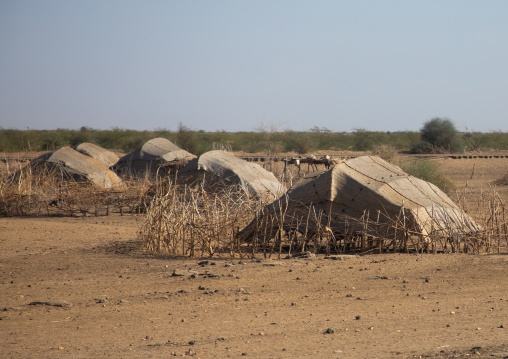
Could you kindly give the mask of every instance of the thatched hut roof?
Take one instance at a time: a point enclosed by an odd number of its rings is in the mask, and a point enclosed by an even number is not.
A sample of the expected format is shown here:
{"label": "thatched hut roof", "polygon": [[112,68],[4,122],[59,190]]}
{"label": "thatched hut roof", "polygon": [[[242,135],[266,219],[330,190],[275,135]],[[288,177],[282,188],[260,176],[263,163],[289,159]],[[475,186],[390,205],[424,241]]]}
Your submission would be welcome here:
{"label": "thatched hut roof", "polygon": [[109,168],[118,162],[119,158],[116,154],[95,144],[86,142],[82,143],[76,147],[76,151],[80,152],[88,156],[96,159]]}
{"label": "thatched hut roof", "polygon": [[175,166],[179,168],[183,167],[187,162],[196,157],[196,156],[180,148],[165,138],[155,138],[146,142],[143,146],[121,158],[112,168],[118,173],[125,174],[131,174],[135,176],[142,176],[147,173],[151,174],[155,174],[161,166]]}
{"label": "thatched hut roof", "polygon": [[178,181],[191,182],[204,182],[206,187],[212,189],[216,185],[240,185],[248,194],[258,198],[266,198],[266,196],[278,197],[285,189],[283,185],[279,182],[273,174],[257,164],[245,161],[228,152],[227,151],[210,151],[191,161],[183,168],[178,173]]}
{"label": "thatched hut roof", "polygon": [[31,161],[30,165],[35,168],[43,166],[48,166],[52,167],[59,166],[67,177],[71,177],[77,180],[87,180],[98,186],[105,188],[111,188],[123,185],[121,179],[112,171],[98,160],[94,158],[85,155],[69,147],[64,147],[56,151],[47,153],[40,156]]}
{"label": "thatched hut roof", "polygon": [[[466,214],[443,192],[433,184],[409,175],[397,167],[377,157],[363,156],[341,162],[330,170],[317,172],[298,182],[282,197],[265,208],[264,213],[243,230],[240,235],[241,239],[246,240],[256,235],[255,231],[264,217],[285,213],[284,229],[302,231],[304,226],[320,224],[327,227],[332,232],[338,234],[365,232],[370,235],[381,237],[396,235],[395,227],[407,234],[427,236],[438,233],[449,235],[455,232],[467,233],[481,228]],[[310,222],[301,221],[305,216],[313,218]],[[272,229],[265,229],[265,233],[273,236]]]}

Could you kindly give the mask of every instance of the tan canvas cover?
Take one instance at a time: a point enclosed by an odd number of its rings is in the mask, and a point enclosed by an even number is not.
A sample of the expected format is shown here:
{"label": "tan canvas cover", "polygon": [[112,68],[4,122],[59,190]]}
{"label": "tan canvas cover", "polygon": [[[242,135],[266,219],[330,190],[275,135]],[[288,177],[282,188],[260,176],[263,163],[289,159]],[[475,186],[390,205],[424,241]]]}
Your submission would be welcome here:
{"label": "tan canvas cover", "polygon": [[95,144],[86,142],[82,143],[76,147],[76,150],[88,156],[96,159],[109,168],[118,162],[119,158],[116,154]]}
{"label": "tan canvas cover", "polygon": [[64,147],[56,151],[45,154],[33,160],[31,165],[58,165],[71,176],[78,179],[86,179],[99,186],[107,189],[123,185],[121,179],[112,171],[98,160],[83,154],[69,147]]}
{"label": "tan canvas cover", "polygon": [[[405,224],[408,233],[427,236],[439,232],[450,234],[458,230],[464,232],[476,231],[481,228],[466,214],[443,192],[434,185],[409,175],[396,166],[374,156],[363,156],[341,162],[332,169],[314,173],[296,184],[283,196],[265,209],[267,215],[281,212],[281,208],[295,214],[287,218],[294,222],[294,215],[309,215],[309,207],[315,213],[324,213],[325,225],[330,224],[332,232],[342,233],[347,225],[350,230],[364,230],[366,221],[370,223],[370,234],[383,236],[390,232],[387,225],[398,221]],[[253,223],[243,230],[241,236],[245,239],[252,235]],[[290,228],[292,223],[285,223]]]}
{"label": "tan canvas cover", "polygon": [[148,173],[156,173],[160,166],[171,166],[173,165],[181,167],[196,156],[180,148],[165,138],[155,138],[146,142],[143,146],[121,158],[113,168],[117,172],[125,174],[131,174],[136,176]]}
{"label": "tan canvas cover", "polygon": [[206,185],[212,185],[218,183],[226,183],[239,185],[250,195],[260,198],[264,198],[271,195],[277,197],[285,190],[283,185],[279,182],[273,174],[257,164],[245,161],[226,151],[210,151],[191,161],[183,168],[178,173],[178,181],[193,182],[206,181]]}

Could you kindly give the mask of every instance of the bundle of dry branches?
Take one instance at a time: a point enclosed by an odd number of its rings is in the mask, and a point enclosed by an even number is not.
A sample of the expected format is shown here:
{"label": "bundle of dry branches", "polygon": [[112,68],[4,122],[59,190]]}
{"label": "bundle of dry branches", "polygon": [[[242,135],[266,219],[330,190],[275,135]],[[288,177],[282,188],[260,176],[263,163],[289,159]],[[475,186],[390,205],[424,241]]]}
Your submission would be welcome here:
{"label": "bundle of dry branches", "polygon": [[148,207],[146,213],[146,218],[140,229],[140,237],[150,251],[161,254],[193,256],[210,256],[226,253],[231,256],[243,254],[235,235],[254,217],[257,208],[264,205],[250,197],[238,186],[220,186],[221,190],[217,192],[208,191],[201,185],[191,187],[168,182],[157,186],[158,190]]}

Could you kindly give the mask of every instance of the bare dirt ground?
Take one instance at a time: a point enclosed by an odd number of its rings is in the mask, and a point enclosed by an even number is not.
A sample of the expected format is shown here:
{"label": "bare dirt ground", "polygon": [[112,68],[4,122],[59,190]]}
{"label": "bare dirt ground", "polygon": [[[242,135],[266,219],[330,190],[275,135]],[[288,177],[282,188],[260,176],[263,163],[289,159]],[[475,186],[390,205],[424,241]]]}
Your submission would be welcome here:
{"label": "bare dirt ground", "polygon": [[[173,356],[192,356],[198,358],[457,358],[508,358],[508,257],[507,253],[479,255],[453,254],[384,254],[327,258],[322,255],[301,259],[256,258],[216,259],[210,260],[154,257],[145,252],[137,239],[138,226],[144,216],[119,216],[68,218],[0,218],[0,358],[165,358]],[[488,184],[508,173],[508,159],[437,159],[460,190],[466,186],[473,205],[473,197],[490,188]],[[505,186],[497,189],[506,204],[508,192]]]}

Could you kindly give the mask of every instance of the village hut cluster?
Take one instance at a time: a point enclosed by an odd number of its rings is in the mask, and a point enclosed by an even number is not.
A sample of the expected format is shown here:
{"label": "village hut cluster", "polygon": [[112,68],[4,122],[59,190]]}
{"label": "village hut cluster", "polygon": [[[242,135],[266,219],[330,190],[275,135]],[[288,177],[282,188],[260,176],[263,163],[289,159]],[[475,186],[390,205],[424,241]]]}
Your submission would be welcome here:
{"label": "village hut cluster", "polygon": [[[42,172],[56,174],[63,181],[90,184],[99,191],[101,198],[120,198],[133,181],[139,183],[150,183],[137,198],[145,200],[145,206],[136,206],[146,211],[146,220],[141,229],[140,236],[151,251],[173,255],[213,255],[227,252],[233,255],[257,250],[267,253],[310,250],[332,252],[401,251],[429,251],[444,250],[449,247],[455,250],[479,250],[474,239],[483,229],[456,205],[448,196],[432,184],[406,174],[400,168],[374,156],[363,156],[335,162],[324,159],[326,169],[312,173],[287,188],[275,175],[258,164],[244,160],[227,151],[210,151],[197,157],[163,138],[154,138],[134,151],[120,158],[112,152],[90,143],[84,143],[74,148],[65,147],[34,159],[28,167],[12,177],[18,181],[29,170],[31,175]],[[48,209],[65,201],[60,193],[55,192],[55,197],[43,197]],[[91,209],[85,209],[82,213],[87,214]]]}

